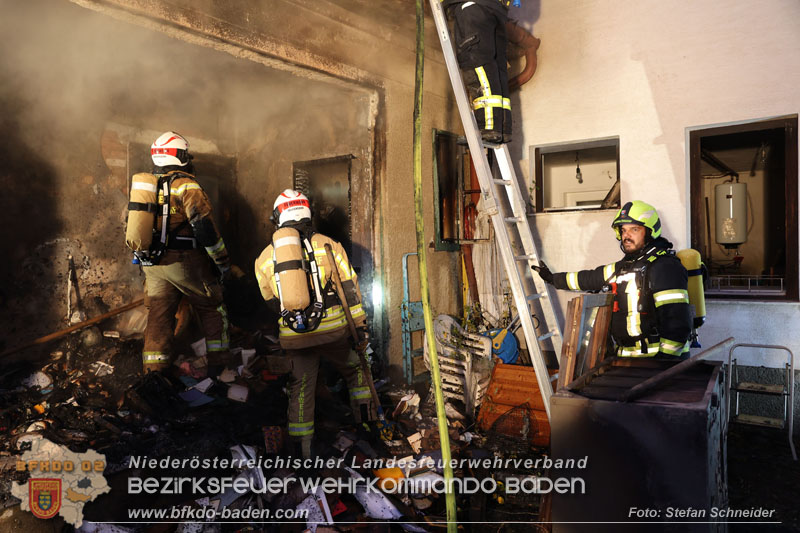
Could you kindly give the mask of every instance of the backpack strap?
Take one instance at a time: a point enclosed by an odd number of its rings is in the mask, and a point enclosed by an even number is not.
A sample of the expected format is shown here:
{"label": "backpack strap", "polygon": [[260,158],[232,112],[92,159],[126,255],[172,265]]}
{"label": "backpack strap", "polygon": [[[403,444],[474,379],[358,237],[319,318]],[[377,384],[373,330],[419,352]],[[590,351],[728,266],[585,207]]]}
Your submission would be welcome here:
{"label": "backpack strap", "polygon": [[[280,313],[285,325],[294,331],[301,333],[315,330],[318,326],[325,314],[325,301],[323,297],[323,289],[313,247],[309,239],[303,233],[298,231],[302,244],[305,257],[303,260],[294,260],[277,263],[273,242],[273,257],[274,273],[280,306]],[[312,294],[311,304],[305,309],[294,313],[284,307],[279,273],[300,268],[306,272]]]}

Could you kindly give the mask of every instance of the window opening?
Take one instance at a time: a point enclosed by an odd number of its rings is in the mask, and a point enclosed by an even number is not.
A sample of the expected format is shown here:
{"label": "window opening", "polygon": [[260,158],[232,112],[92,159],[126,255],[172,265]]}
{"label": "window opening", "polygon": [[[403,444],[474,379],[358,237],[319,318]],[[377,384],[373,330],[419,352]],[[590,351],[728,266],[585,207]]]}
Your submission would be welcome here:
{"label": "window opening", "polygon": [[620,187],[619,146],[618,138],[602,139],[563,144],[533,147],[532,174],[535,178],[530,195],[535,212],[542,212],[618,208]]}
{"label": "window opening", "polygon": [[706,293],[709,297],[717,297],[797,299],[797,160],[796,117],[693,131],[690,135],[692,247],[700,251],[709,270],[710,278]]}

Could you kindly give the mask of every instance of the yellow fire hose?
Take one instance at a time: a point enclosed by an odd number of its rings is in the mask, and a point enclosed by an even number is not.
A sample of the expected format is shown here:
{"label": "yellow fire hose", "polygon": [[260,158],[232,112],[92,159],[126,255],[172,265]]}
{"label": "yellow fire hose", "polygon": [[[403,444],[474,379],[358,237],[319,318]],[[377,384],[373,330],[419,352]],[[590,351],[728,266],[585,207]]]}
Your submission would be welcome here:
{"label": "yellow fire hose", "polygon": [[416,68],[413,118],[414,122],[413,158],[416,238],[422,303],[426,336],[430,356],[431,378],[433,385],[444,472],[446,491],[446,512],[448,533],[457,533],[456,505],[452,482],[453,474],[447,421],[442,391],[438,357],[436,350],[428,284],[422,196],[421,131],[422,98],[424,63],[424,21],[423,0],[416,0]]}

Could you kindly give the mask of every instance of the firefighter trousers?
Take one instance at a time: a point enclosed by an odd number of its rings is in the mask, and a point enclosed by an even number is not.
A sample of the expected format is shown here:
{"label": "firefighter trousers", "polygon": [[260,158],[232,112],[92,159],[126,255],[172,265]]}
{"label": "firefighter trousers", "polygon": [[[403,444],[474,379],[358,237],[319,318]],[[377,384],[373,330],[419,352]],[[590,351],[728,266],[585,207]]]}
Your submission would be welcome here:
{"label": "firefighter trousers", "polygon": [[223,303],[222,287],[214,274],[211,262],[203,250],[167,250],[158,265],[144,267],[145,277],[145,304],[148,315],[144,338],[143,365],[145,372],[149,370],[162,370],[170,364],[172,356],[172,344],[175,325],[175,315],[181,298],[185,298],[197,314],[206,339],[207,350],[210,363],[214,358],[223,359],[229,354],[228,323],[226,309]]}
{"label": "firefighter trousers", "polygon": [[451,7],[453,19],[457,59],[464,76],[464,80],[473,102],[473,108],[479,128],[484,132],[496,132],[510,139],[511,133],[511,107],[509,95],[506,49],[507,41],[505,26],[507,16],[498,10],[474,3],[468,2]]}
{"label": "firefighter trousers", "polygon": [[347,382],[351,406],[356,411],[360,410],[361,403],[371,408],[371,394],[367,379],[362,371],[359,358],[351,346],[347,337],[338,341],[307,348],[286,350],[292,366],[291,377],[289,382],[288,435],[293,440],[310,440],[314,433],[315,391],[321,356],[331,362]]}

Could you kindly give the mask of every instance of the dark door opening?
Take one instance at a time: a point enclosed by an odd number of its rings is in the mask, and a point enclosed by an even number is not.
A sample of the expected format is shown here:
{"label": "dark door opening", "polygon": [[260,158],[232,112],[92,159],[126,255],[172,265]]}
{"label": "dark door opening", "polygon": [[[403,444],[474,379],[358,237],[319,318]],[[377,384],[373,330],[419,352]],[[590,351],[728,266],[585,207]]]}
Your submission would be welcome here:
{"label": "dark door opening", "polygon": [[352,154],[330,158],[297,162],[293,162],[293,187],[308,197],[312,207],[312,220],[315,230],[328,236],[341,243],[350,258],[353,258],[350,192]]}
{"label": "dark door opening", "polygon": [[721,297],[798,300],[798,223],[797,120],[797,116],[778,119],[690,132],[691,183],[691,246],[700,252],[710,272],[710,285],[705,293],[710,297]]}
{"label": "dark door opening", "polygon": [[[195,168],[195,177],[211,202],[214,219],[222,236],[234,264],[241,265],[249,263],[249,251],[243,249],[239,237],[239,217],[246,207],[246,203],[236,192],[236,159],[220,155],[193,152],[193,164]],[[150,146],[138,143],[129,143],[130,175],[140,172],[152,172],[154,167],[150,158]]]}

